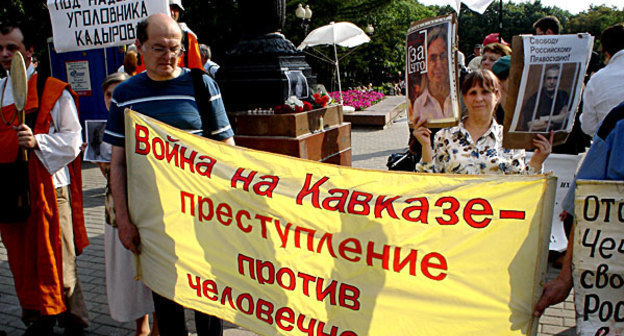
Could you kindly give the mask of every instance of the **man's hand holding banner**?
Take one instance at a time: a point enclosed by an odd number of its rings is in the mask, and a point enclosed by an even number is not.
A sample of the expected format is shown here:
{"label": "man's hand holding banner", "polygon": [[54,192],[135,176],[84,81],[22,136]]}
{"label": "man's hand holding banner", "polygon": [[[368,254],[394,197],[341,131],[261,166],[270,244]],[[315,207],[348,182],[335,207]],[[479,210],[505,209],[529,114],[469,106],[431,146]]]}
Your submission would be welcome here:
{"label": "man's hand holding banner", "polygon": [[475,176],[398,173],[346,168],[225,145],[181,131],[129,110],[126,114],[129,207],[132,221],[140,230],[142,251],[141,258],[143,281],[156,292],[183,305],[212,314],[265,335],[437,335],[514,335],[535,334],[537,322],[532,317],[533,306],[541,293],[552,213],[555,179],[551,176]]}

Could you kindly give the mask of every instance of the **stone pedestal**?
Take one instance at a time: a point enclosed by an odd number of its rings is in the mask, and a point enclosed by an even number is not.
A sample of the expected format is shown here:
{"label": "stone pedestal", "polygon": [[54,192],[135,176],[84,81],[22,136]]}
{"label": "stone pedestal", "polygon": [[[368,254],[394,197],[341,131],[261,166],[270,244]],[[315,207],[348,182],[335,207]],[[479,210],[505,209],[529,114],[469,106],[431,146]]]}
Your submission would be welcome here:
{"label": "stone pedestal", "polygon": [[234,116],[235,122],[235,142],[240,146],[322,162],[350,166],[351,162],[351,124],[343,121],[342,109],[340,105],[299,113],[268,115],[241,114]]}

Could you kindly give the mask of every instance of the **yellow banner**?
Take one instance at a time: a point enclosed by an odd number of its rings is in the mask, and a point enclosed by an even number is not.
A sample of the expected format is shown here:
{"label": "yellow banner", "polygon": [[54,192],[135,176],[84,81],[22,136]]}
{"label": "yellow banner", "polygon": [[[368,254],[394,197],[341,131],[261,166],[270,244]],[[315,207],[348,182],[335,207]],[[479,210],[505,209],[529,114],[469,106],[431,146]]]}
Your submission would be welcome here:
{"label": "yellow banner", "polygon": [[142,248],[141,261],[143,280],[154,291],[181,304],[217,316],[264,335],[514,335],[535,334],[532,309],[541,292],[549,234],[552,213],[555,178],[544,176],[505,176],[433,175],[365,170],[325,164],[225,145],[183,132],[130,110],[126,115],[128,183],[131,218],[140,230]]}

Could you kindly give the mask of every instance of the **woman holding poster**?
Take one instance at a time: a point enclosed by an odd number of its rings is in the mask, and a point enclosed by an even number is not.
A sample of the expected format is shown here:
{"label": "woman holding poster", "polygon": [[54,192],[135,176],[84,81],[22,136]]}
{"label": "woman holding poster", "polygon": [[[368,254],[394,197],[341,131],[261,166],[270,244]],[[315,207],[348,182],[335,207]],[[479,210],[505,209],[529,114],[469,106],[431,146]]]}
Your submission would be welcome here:
{"label": "woman holding poster", "polygon": [[419,172],[469,174],[536,174],[542,172],[542,164],[551,152],[553,137],[552,132],[549,140],[539,134],[533,140],[536,149],[530,161],[525,162],[525,151],[521,149],[502,149],[503,126],[498,124],[493,118],[494,112],[500,100],[500,82],[490,70],[478,70],[467,75],[461,87],[463,98],[469,113],[457,126],[443,129],[436,134],[432,149],[430,138],[431,131],[423,125],[428,121],[423,118],[416,118],[413,134],[422,147],[422,157],[420,162],[416,164],[415,170]]}

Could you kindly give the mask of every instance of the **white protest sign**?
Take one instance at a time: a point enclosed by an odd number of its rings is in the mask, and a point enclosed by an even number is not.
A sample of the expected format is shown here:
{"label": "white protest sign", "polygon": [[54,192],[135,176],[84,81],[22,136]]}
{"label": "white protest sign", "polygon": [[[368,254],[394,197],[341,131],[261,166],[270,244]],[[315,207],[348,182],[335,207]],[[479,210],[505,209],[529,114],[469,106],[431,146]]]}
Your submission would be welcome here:
{"label": "white protest sign", "polygon": [[54,46],[57,52],[64,52],[93,49],[130,44],[136,40],[136,24],[150,15],[157,13],[169,13],[168,0],[47,0],[53,31]]}
{"label": "white protest sign", "polygon": [[581,98],[581,91],[584,77],[591,54],[593,43],[593,37],[588,34],[572,34],[568,35],[521,36],[524,48],[524,64],[510,132],[527,132],[531,133],[540,132],[559,131],[569,133],[573,127],[574,116]]}
{"label": "white protest sign", "polygon": [[74,91],[80,96],[91,96],[92,91],[91,84],[91,80],[89,68],[89,61],[85,60],[78,60],[76,61],[67,61],[65,64],[66,67],[67,81],[71,86]]}
{"label": "white protest sign", "polygon": [[[574,176],[580,157],[579,155],[557,154],[550,154],[544,163],[544,172],[552,171],[557,178],[557,182],[552,221],[549,250],[561,252],[566,250],[568,241],[565,232],[563,222],[559,218],[559,214],[563,211],[561,204],[572,184]],[[533,153],[529,152],[526,159],[529,160]]]}
{"label": "white protest sign", "polygon": [[622,335],[624,331],[624,220],[624,181],[592,181],[582,180],[577,182],[577,187],[575,193],[575,214],[577,222],[574,240],[573,263],[573,272],[578,335]]}

